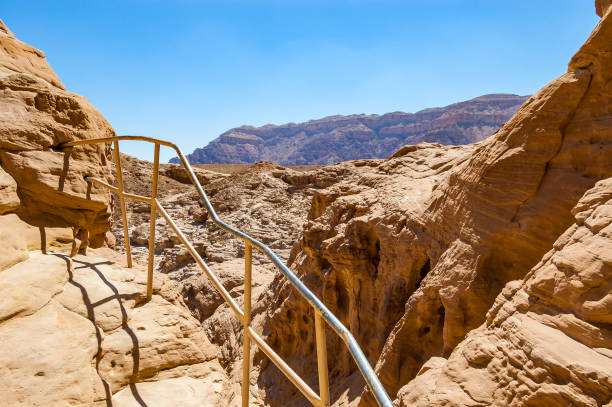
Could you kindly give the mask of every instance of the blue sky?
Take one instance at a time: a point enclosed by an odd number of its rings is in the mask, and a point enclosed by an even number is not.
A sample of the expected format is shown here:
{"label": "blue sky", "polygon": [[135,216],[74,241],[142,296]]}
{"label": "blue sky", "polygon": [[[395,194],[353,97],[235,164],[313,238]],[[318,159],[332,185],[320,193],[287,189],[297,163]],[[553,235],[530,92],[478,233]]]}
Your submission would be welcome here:
{"label": "blue sky", "polygon": [[[137,134],[173,140],[187,153],[204,145],[229,128],[247,124],[299,122],[335,114],[407,112],[458,102],[487,93],[531,94],[566,70],[567,63],[598,21],[592,0],[436,0],[376,1],[354,0],[202,1],[190,0],[158,1],[114,0],[34,1],[1,1],[0,17],[20,39],[44,51],[50,63],[69,90],[86,96],[106,117],[119,134]],[[127,144],[122,151],[150,160],[151,152],[140,144]],[[167,161],[173,153],[162,149],[162,160]]]}

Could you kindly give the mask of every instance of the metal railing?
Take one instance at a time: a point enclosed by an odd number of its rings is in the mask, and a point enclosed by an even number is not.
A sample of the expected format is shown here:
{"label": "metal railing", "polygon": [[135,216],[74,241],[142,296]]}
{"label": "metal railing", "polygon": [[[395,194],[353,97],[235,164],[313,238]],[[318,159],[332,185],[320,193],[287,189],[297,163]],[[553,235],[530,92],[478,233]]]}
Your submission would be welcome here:
{"label": "metal railing", "polygon": [[[128,267],[132,267],[131,251],[126,211],[125,198],[141,201],[150,205],[150,225],[147,284],[147,300],[152,297],[153,264],[155,248],[155,217],[158,210],[227,303],[243,325],[243,358],[242,407],[247,407],[249,402],[250,368],[250,347],[252,341],[258,346],[315,407],[325,407],[330,405],[327,354],[324,322],[326,322],[345,343],[379,406],[392,407],[392,402],[374,372],[358,344],[350,332],[277,256],[269,247],[236,228],[223,222],[216,213],[189,163],[181,151],[175,144],[162,140],[147,137],[126,135],[112,137],[66,142],[59,147],[66,151],[76,146],[112,142],[118,187],[113,186],[97,178],[86,176],[86,181],[100,185],[118,194],[120,201],[127,261]],[[266,255],[314,309],[319,385],[320,394],[316,393],[251,327],[251,297],[252,251],[253,247]],[[245,242],[244,312],[238,305],[204,261],[158,200],[157,194],[160,146],[164,145],[175,150],[197,191],[205,204],[211,219],[217,225]],[[124,190],[120,159],[119,144],[120,140],[134,140],[155,143],[151,197],[147,197],[129,193]]]}

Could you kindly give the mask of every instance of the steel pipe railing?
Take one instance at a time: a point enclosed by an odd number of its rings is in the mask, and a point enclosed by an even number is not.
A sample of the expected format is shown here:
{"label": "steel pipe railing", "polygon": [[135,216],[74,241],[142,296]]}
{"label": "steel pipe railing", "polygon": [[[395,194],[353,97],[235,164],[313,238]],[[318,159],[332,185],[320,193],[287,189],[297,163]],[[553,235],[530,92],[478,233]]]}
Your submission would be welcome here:
{"label": "steel pipe railing", "polygon": [[114,149],[113,149],[118,186],[115,191],[119,196],[122,215],[122,220],[124,227],[123,229],[124,233],[124,238],[126,249],[127,265],[130,269],[132,265],[131,248],[129,238],[129,232],[126,226],[127,224],[127,216],[125,200],[124,196],[124,188],[120,163],[119,139],[113,140],[114,145]]}
{"label": "steel pipe railing", "polygon": [[[113,143],[114,157],[118,186],[114,186],[94,177],[86,177],[86,181],[97,184],[119,195],[128,268],[132,266],[132,261],[125,198],[137,200],[151,205],[149,245],[147,277],[147,299],[151,299],[155,245],[155,225],[157,210],[181,241],[243,325],[243,365],[242,406],[247,407],[249,402],[250,372],[250,356],[251,340],[255,343],[315,407],[325,407],[330,405],[325,323],[343,340],[379,406],[392,407],[392,402],[352,334],[323,303],[320,299],[305,286],[299,279],[276,255],[269,247],[236,228],[222,221],[214,209],[189,163],[179,148],[173,143],[162,140],[141,136],[124,135],[104,138],[81,140],[63,143],[60,147],[67,150],[82,145],[105,143]],[[294,287],[314,309],[315,332],[319,383],[319,395],[254,331],[251,325],[252,257],[253,247],[265,254],[271,261],[289,280]],[[245,247],[244,312],[238,305],[221,283],[157,199],[160,145],[169,147],[177,153],[183,166],[205,205],[213,223],[244,241]],[[124,188],[118,142],[123,140],[143,141],[155,144],[151,198],[125,192]]]}
{"label": "steel pipe railing", "polygon": [[156,200],[157,195],[159,163],[160,145],[156,143],[154,149],[154,161],[152,178],[153,176],[151,191],[151,200],[156,203],[150,205],[150,226],[148,259],[147,282],[147,297],[149,300],[152,296],[152,288],[153,272],[155,248],[155,237],[156,215],[157,203]]}
{"label": "steel pipe railing", "polygon": [[249,335],[249,329],[251,321],[251,304],[252,274],[252,247],[250,242],[245,242],[245,263],[243,307],[244,307],[243,328],[243,371],[242,394],[242,402],[243,406],[248,406],[250,392],[249,394],[250,378],[250,345],[251,339]]}

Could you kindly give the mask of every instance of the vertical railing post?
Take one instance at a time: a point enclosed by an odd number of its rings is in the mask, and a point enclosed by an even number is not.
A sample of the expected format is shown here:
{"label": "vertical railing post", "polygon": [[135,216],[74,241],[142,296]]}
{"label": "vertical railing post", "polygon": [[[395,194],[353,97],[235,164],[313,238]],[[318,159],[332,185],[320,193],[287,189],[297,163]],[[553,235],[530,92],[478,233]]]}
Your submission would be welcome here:
{"label": "vertical railing post", "polygon": [[147,291],[147,298],[149,301],[152,297],[152,292],[153,272],[155,248],[155,237],[156,215],[156,211],[157,207],[156,200],[157,195],[159,162],[160,144],[155,143],[154,157],[153,174],[151,193],[150,218],[149,248],[148,257]]}
{"label": "vertical railing post", "polygon": [[251,321],[251,293],[252,271],[252,246],[250,242],[245,240],[245,264],[244,287],[244,308],[243,331],[243,368],[242,391],[242,407],[248,407],[249,403],[250,369],[250,343],[249,328]]}
{"label": "vertical railing post", "polygon": [[315,318],[315,331],[317,350],[318,371],[319,381],[319,390],[321,402],[321,405],[326,407],[330,405],[329,383],[328,374],[327,349],[326,344],[325,323],[319,311],[314,310]]}
{"label": "vertical railing post", "polygon": [[124,196],[123,195],[124,189],[121,166],[120,161],[120,156],[119,145],[118,140],[114,140],[113,145],[114,157],[116,174],[119,192],[119,197],[122,216],[123,229],[124,235],[124,240],[126,251],[127,265],[128,269],[132,267],[131,247],[129,237],[129,233],[127,221],[126,205]]}

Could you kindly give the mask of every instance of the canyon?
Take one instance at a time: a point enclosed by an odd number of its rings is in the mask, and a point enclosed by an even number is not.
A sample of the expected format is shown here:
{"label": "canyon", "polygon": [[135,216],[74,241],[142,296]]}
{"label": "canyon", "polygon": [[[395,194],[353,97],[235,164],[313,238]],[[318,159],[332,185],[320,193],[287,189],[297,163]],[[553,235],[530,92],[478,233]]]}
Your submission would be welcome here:
{"label": "canyon", "polygon": [[[612,2],[599,0],[594,4],[601,21],[569,62],[567,72],[519,104],[492,136],[463,145],[445,145],[418,139],[384,153],[387,158],[365,158],[316,167],[293,168],[269,162],[231,168],[196,166],[194,172],[221,218],[269,246],[352,333],[396,406],[611,406],[612,397]],[[243,357],[251,360],[251,404],[258,406],[305,406],[310,404],[256,347],[242,356],[242,326],[162,218],[157,219],[152,299],[145,298],[150,206],[130,200],[126,219],[135,267],[126,268],[122,218],[117,197],[82,178],[91,175],[113,184],[117,179],[109,144],[62,148],[62,142],[114,136],[113,128],[85,98],[66,91],[41,52],[21,42],[0,23],[0,235],[5,243],[0,250],[0,383],[0,404],[10,406],[62,405],[103,406],[182,405],[239,406]],[[314,390],[318,389],[313,310],[262,254],[253,253],[253,327]],[[158,199],[240,306],[243,298],[244,245],[215,226],[180,164],[160,164]],[[326,330],[332,406],[376,406],[343,342],[330,329]],[[127,192],[149,196],[154,164],[121,153],[123,180]],[[311,162],[279,159],[282,165]]]}

